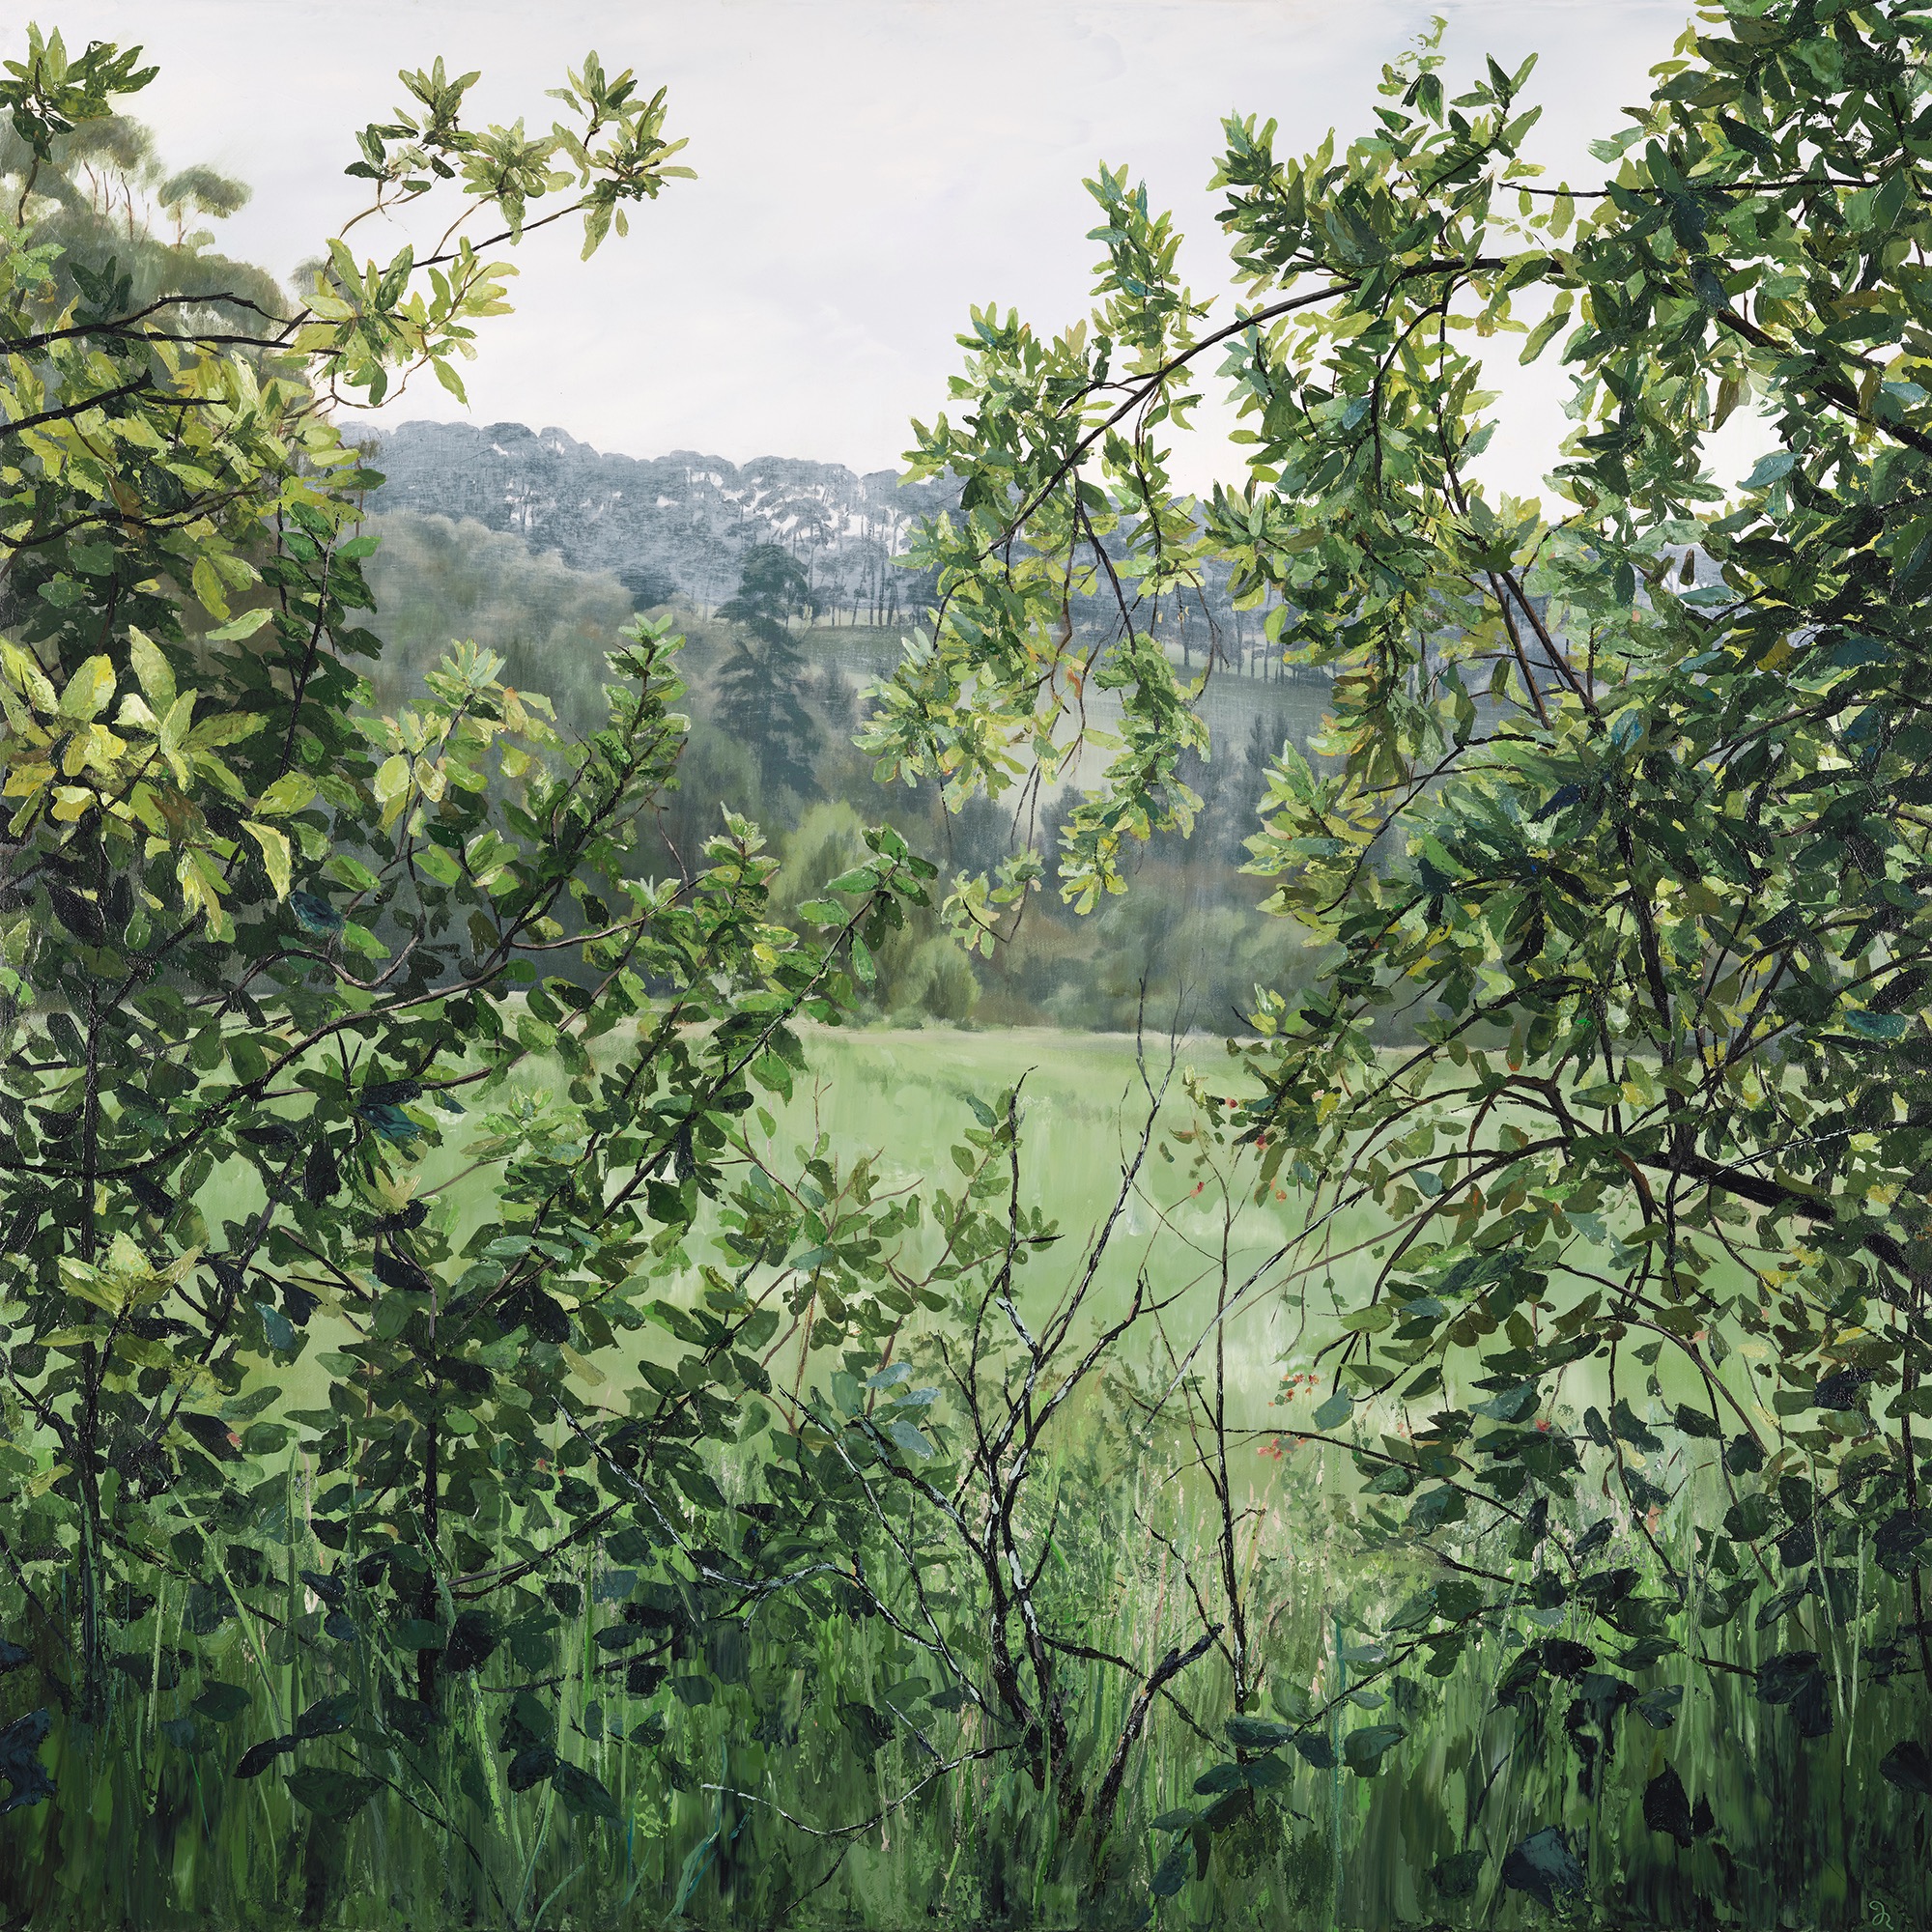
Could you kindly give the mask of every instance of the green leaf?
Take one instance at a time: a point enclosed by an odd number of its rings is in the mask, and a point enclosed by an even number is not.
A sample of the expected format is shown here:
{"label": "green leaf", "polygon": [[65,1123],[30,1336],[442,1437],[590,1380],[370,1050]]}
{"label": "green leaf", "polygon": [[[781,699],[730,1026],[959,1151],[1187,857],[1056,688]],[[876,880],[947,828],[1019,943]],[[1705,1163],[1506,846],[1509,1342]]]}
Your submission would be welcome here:
{"label": "green leaf", "polygon": [[899,1450],[910,1459],[917,1462],[930,1459],[935,1452],[931,1444],[913,1424],[902,1419],[895,1418],[885,1424],[885,1433]]}
{"label": "green leaf", "polygon": [[1932,1756],[1920,1743],[1908,1739],[1894,1746],[1879,1762],[1880,1774],[1900,1790],[1922,1797],[1932,1796]]}
{"label": "green leaf", "polygon": [[425,846],[416,853],[415,862],[418,869],[435,882],[446,888],[454,888],[462,879],[462,868],[456,856],[437,846]]}
{"label": "green leaf", "polygon": [[1169,1846],[1152,1874],[1150,1883],[1150,1892],[1157,1899],[1174,1897],[1179,1892],[1186,1881],[1193,1855],[1188,1839],[1180,1838]]}
{"label": "green leaf", "polygon": [[86,660],[72,674],[60,696],[58,709],[62,717],[81,723],[92,721],[103,711],[114,695],[116,680],[111,661],[106,656],[95,656]]}
{"label": "green leaf", "polygon": [[212,640],[226,641],[242,639],[251,637],[269,623],[272,613],[268,607],[256,607],[245,611],[231,621],[210,631],[208,635]]}
{"label": "green leaf", "polygon": [[1407,1515],[1408,1527],[1417,1534],[1428,1534],[1448,1524],[1463,1520],[1466,1514],[1467,1502],[1462,1492],[1445,1484],[1422,1492],[1411,1505]]}
{"label": "green leaf", "polygon": [[1407,1735],[1400,1725],[1382,1723],[1365,1726],[1350,1733],[1343,1741],[1344,1760],[1349,1770],[1360,1776],[1371,1776],[1378,1775],[1384,1755]]}
{"label": "green leaf", "polygon": [[304,1710],[298,1719],[295,1728],[296,1738],[304,1741],[331,1735],[346,1729],[354,1719],[356,1706],[356,1693],[352,1690],[322,1698]]}
{"label": "green leaf", "polygon": [[1559,301],[1546,318],[1532,328],[1520,355],[1520,364],[1526,365],[1534,362],[1557,331],[1563,327],[1570,319],[1570,306],[1567,298]]}
{"label": "green leaf", "polygon": [[382,1787],[381,1779],[320,1767],[304,1767],[288,1774],[287,1784],[292,1797],[321,1819],[333,1822],[347,1819],[363,1806]]}
{"label": "green leaf", "polygon": [[163,717],[176,701],[177,694],[174,674],[158,646],[140,629],[129,626],[129,662],[156,716]]}
{"label": "green leaf", "polygon": [[646,1184],[646,1199],[647,1210],[653,1220],[668,1226],[684,1226],[691,1216],[682,1189],[666,1181],[652,1180]]}
{"label": "green leaf", "polygon": [[1436,1605],[1437,1589],[1431,1584],[1407,1599],[1386,1625],[1386,1631],[1395,1634],[1426,1628],[1435,1619]]}
{"label": "green leaf", "polygon": [[1527,1892],[1547,1909],[1553,1909],[1556,1891],[1579,1894],[1588,1889],[1583,1870],[1559,1828],[1548,1827],[1528,1835],[1508,1853],[1503,1862],[1502,1876],[1507,1887]]}
{"label": "green leaf", "polygon": [[188,732],[185,743],[196,751],[220,749],[242,741],[258,732],[268,721],[262,715],[240,712],[213,714],[198,721]]}
{"label": "green leaf", "polygon": [[1850,1010],[1845,1013],[1845,1023],[1851,1031],[1865,1038],[1887,1041],[1902,1038],[1908,1031],[1908,1021],[1905,1015],[1898,1013],[1880,1013],[1863,1010]]}
{"label": "green leaf", "polygon": [[1228,1719],[1225,1729],[1229,1742],[1238,1749],[1269,1750],[1293,1742],[1297,1727],[1293,1724],[1278,1722],[1246,1715],[1236,1715]]}
{"label": "green leaf", "polygon": [[1471,1849],[1450,1855],[1439,1861],[1431,1871],[1432,1882],[1448,1897],[1465,1897],[1474,1893],[1478,1887],[1486,1856],[1480,1849]]}
{"label": "green leaf", "polygon": [[269,786],[258,799],[255,809],[258,814],[267,817],[282,816],[304,810],[317,796],[316,783],[304,774],[292,772],[284,775]]}
{"label": "green leaf", "polygon": [[194,594],[211,615],[219,620],[227,618],[229,608],[224,582],[212,557],[205,554],[194,556],[190,571],[191,584]]}
{"label": "green leaf", "polygon": [[1653,1729],[1664,1729],[1674,1723],[1684,1693],[1683,1686],[1660,1686],[1647,1690],[1637,1699],[1634,1707],[1639,1717]]}
{"label": "green leaf", "polygon": [[553,1775],[552,1784],[567,1809],[578,1817],[595,1817],[614,1822],[622,1816],[617,1803],[610,1791],[593,1774],[564,1761],[558,1764]]}
{"label": "green leaf", "polygon": [[266,870],[278,898],[287,897],[291,882],[293,858],[288,837],[279,829],[252,821],[244,821],[244,828],[261,849]]}
{"label": "green leaf", "polygon": [[1336,1390],[1315,1410],[1314,1421],[1318,1428],[1326,1431],[1337,1429],[1350,1419],[1353,1409],[1353,1399],[1346,1390]]}
{"label": "green leaf", "polygon": [[1635,1416],[1627,1400],[1620,1397],[1611,1411],[1610,1424],[1615,1435],[1623,1440],[1647,1453],[1658,1453],[1663,1446],[1661,1438]]}
{"label": "green leaf", "polygon": [[213,1722],[224,1723],[235,1721],[249,1710],[251,1703],[250,1692],[244,1687],[216,1680],[207,1683],[201,1692],[193,1701],[192,1710]]}

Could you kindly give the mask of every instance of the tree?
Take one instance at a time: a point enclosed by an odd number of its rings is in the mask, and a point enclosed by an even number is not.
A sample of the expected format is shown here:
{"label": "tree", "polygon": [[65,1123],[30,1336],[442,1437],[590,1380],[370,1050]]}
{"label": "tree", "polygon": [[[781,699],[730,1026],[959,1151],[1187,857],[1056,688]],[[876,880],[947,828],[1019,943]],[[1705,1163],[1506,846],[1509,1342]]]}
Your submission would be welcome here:
{"label": "tree", "polygon": [[[1877,1656],[1901,1688],[1932,1676],[1925,1594],[1932,1125],[1919,1090],[1932,1054],[1927,600],[1932,597],[1932,347],[1917,259],[1932,234],[1920,175],[1932,129],[1928,23],[1902,5],[1726,0],[1686,31],[1648,102],[1596,148],[1600,181],[1546,185],[1526,154],[1528,71],[1490,64],[1451,99],[1436,35],[1384,71],[1373,135],[1284,158],[1271,123],[1231,120],[1216,181],[1243,302],[1215,327],[1177,277],[1178,238],[1121,169],[1093,181],[1106,249],[1093,324],[1045,341],[1014,317],[976,311],[958,417],[920,430],[914,469],[965,475],[964,519],[928,525],[915,550],[941,572],[933,639],[870,716],[885,769],[948,774],[957,795],[1022,780],[1085,682],[1122,692],[1122,749],[1065,833],[1062,891],[1081,904],[1117,886],[1120,841],[1192,812],[1176,762],[1200,733],[1193,696],[1134,620],[1126,586],[1186,583],[1222,559],[1285,657],[1333,673],[1332,769],[1318,776],[1291,747],[1274,766],[1253,869],[1274,881],[1273,905],[1341,950],[1332,977],[1262,1002],[1239,1056],[1261,1083],[1236,1133],[1314,1206],[1290,1284],[1321,1269],[1336,1213],[1367,1208],[1388,1229],[1334,1348],[1317,1428],[1353,1444],[1394,1537],[1441,1550],[1458,1580],[1422,1594],[1394,1629],[1437,1670],[1504,1619],[1510,1591],[1586,1605],[1627,1700],[1661,1657],[1709,1648],[1751,1605],[1772,1647],[1756,1690],[1812,1739],[1837,1722],[1833,1670]],[[1499,397],[1481,361],[1516,335],[1526,362],[1559,345],[1576,426],[1551,457],[1554,505],[1491,495],[1476,470]],[[1168,484],[1162,441],[1208,354],[1225,359],[1243,416],[1249,476],[1196,510]],[[1729,491],[1705,469],[1712,435],[1740,409],[1757,410],[1776,446]],[[1616,1523],[1651,1537],[1663,1587],[1646,1598],[1589,1559]],[[1117,608],[1120,639],[1094,661],[1072,647],[1074,598]],[[1854,1606],[1830,1580],[1868,1534],[1887,1579]],[[1668,1551],[1652,1528],[1683,1465],[1691,1536]],[[974,923],[1031,886],[1018,876],[956,902]],[[1577,1426],[1556,1405],[1564,1371],[1599,1378]],[[1560,1668],[1530,1642],[1513,1667],[1526,1686]],[[1901,1744],[1885,1776],[1917,1789]]]}
{"label": "tree", "polygon": [[611,577],[573,572],[554,552],[538,553],[513,533],[405,511],[390,511],[373,524],[382,543],[363,565],[376,612],[369,622],[384,647],[368,673],[377,707],[391,711],[421,689],[422,674],[440,662],[453,632],[488,648],[505,660],[501,677],[519,690],[539,690],[552,700],[559,726],[587,737],[606,717],[604,648],[639,608],[627,588]]}
{"label": "tree", "polygon": [[811,763],[820,736],[802,699],[806,667],[790,631],[791,618],[815,610],[805,568],[781,545],[759,543],[747,551],[736,594],[718,608],[718,616],[739,627],[742,634],[716,675],[718,722],[758,751],[765,781],[808,802],[818,795]]}
{"label": "tree", "polygon": [[[301,1712],[279,1710],[234,1769],[244,1779],[279,1764],[307,1813],[311,1892],[326,1893],[336,1824],[389,1788],[497,1879],[459,1818],[481,1773],[439,1724],[444,1680],[475,1668],[512,1622],[526,1649],[550,1630],[525,1581],[620,1530],[647,1552],[721,1499],[695,1446],[738,1432],[776,1312],[719,1275],[700,1313],[655,1305],[689,1350],[671,1379],[612,1412],[580,1396],[587,1356],[650,1320],[650,1283],[684,1266],[681,1243],[707,1196],[720,1194],[754,1090],[788,1087],[800,1016],[831,1017],[849,990],[844,952],[932,872],[886,832],[793,933],[764,917],[772,861],[750,824],[731,816],[686,878],[634,877],[639,827],[670,786],[683,738],[668,623],[637,619],[611,651],[600,726],[573,739],[476,644],[455,645],[411,703],[370,714],[361,497],[379,481],[346,447],[329,406],[469,352],[470,321],[500,310],[504,267],[483,253],[534,228],[527,204],[576,185],[587,251],[672,176],[663,102],[589,57],[560,96],[577,123],[539,137],[463,124],[468,75],[405,74],[414,107],[364,132],[354,167],[387,209],[449,186],[458,200],[447,244],[359,267],[338,238],[306,305],[291,314],[212,276],[196,243],[130,242],[151,280],[136,302],[117,257],[93,268],[45,233],[115,98],[146,83],[134,54],[31,33],[2,90],[18,137],[0,289],[8,637],[0,642],[0,758],[9,815],[0,848],[0,1367],[7,1413],[0,1544],[46,1692],[94,1738],[110,1708],[111,1605],[172,1588],[192,1640],[239,1621],[260,1670],[341,1645],[376,1662]],[[512,1788],[551,1779],[574,1812],[608,1811],[603,1786],[553,1747],[555,1721],[532,1691],[514,1710]],[[493,1216],[472,1235],[452,1225],[423,1162],[450,1135],[469,1132],[468,1157],[499,1177]],[[43,1710],[7,1732],[14,1804],[47,1795],[32,1747],[53,1722]],[[327,1404],[287,1409],[277,1380],[311,1349],[327,1374]],[[562,1069],[561,1092],[538,1099],[509,1078],[536,1057]],[[339,1559],[296,1583],[297,1544],[310,1535]],[[287,1452],[312,1458],[320,1492],[297,1499]],[[220,1722],[249,1708],[247,1687],[214,1686]]]}
{"label": "tree", "polygon": [[206,313],[240,330],[259,330],[266,315],[285,312],[287,300],[273,279],[259,269],[212,252],[213,231],[188,226],[195,217],[223,221],[247,203],[248,188],[202,163],[169,174],[156,156],[151,130],[124,115],[103,113],[80,121],[54,140],[46,156],[37,155],[27,133],[10,124],[0,128],[0,172],[22,192],[9,211],[17,225],[33,204],[35,239],[57,248],[54,270],[71,293],[76,270],[99,276],[112,261],[116,273],[128,276],[128,304],[138,309],[162,294],[205,300]]}
{"label": "tree", "polygon": [[677,596],[679,586],[668,574],[652,565],[639,564],[628,567],[618,573],[618,580],[632,595],[638,610],[644,611],[661,607],[670,602]]}

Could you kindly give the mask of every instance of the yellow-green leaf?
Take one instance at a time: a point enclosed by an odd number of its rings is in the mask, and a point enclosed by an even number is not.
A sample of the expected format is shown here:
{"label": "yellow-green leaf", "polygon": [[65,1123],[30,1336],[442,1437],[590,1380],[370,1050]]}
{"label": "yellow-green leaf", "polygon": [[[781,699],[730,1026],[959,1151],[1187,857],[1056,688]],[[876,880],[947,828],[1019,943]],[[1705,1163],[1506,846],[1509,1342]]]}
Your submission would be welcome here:
{"label": "yellow-green leaf", "polygon": [[30,655],[11,641],[0,640],[0,668],[4,668],[8,682],[25,697],[37,711],[44,714],[55,709],[56,702],[52,685]]}
{"label": "yellow-green leaf", "polygon": [[259,714],[224,713],[210,717],[194,724],[185,737],[186,748],[193,751],[203,751],[239,742],[261,728],[265,721]]}
{"label": "yellow-green leaf", "polygon": [[267,624],[271,613],[267,607],[258,607],[243,612],[232,621],[224,624],[209,633],[210,639],[217,640],[231,640],[248,638]]}
{"label": "yellow-green leaf", "polygon": [[159,647],[140,629],[130,627],[129,661],[155,713],[158,716],[164,714],[176,699],[177,690],[173,672]]}
{"label": "yellow-green leaf", "polygon": [[102,654],[88,659],[76,669],[61,696],[59,709],[62,716],[79,722],[86,722],[99,715],[114,695],[116,680],[111,661]]}
{"label": "yellow-green leaf", "polygon": [[227,618],[229,609],[225,586],[220,575],[207,555],[196,556],[191,571],[191,583],[195,595],[207,611],[218,620]]}
{"label": "yellow-green leaf", "polygon": [[286,835],[277,828],[244,820],[244,828],[262,849],[266,868],[278,896],[285,897],[290,888],[292,866],[291,846]]}
{"label": "yellow-green leaf", "polygon": [[218,876],[195,847],[185,847],[177,859],[176,875],[187,911],[207,914],[213,925],[219,925],[223,919],[220,902],[220,884]]}
{"label": "yellow-green leaf", "polygon": [[306,775],[289,772],[265,790],[257,804],[257,812],[266,817],[276,817],[302,810],[316,795],[316,784]]}

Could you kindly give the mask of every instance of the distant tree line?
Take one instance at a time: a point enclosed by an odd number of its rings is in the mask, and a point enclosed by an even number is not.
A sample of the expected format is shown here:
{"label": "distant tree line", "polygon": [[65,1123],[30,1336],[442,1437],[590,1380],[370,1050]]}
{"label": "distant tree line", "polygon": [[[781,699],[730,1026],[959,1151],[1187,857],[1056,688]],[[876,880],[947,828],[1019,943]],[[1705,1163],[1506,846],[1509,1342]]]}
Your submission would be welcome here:
{"label": "distant tree line", "polygon": [[[681,612],[692,724],[675,789],[667,793],[635,863],[646,871],[684,871],[732,808],[764,826],[784,861],[774,890],[781,904],[797,906],[861,860],[863,827],[883,816],[941,863],[944,880],[996,867],[1030,836],[1053,854],[1077,794],[1065,784],[1039,801],[1029,823],[980,798],[949,814],[930,781],[881,792],[854,740],[868,685],[895,652],[872,649],[869,628],[828,628],[803,564],[782,545],[748,549],[732,592],[710,617]],[[1181,775],[1205,801],[1192,838],[1159,833],[1132,862],[1140,889],[1087,921],[1073,917],[1048,893],[1037,896],[1011,944],[989,957],[969,957],[932,913],[919,913],[882,957],[871,1008],[895,1018],[1130,1030],[1143,1012],[1208,1028],[1232,1023],[1259,982],[1276,982],[1290,954],[1307,972],[1315,958],[1257,909],[1261,888],[1240,873],[1264,792],[1266,767],[1287,737],[1305,747],[1321,722],[1322,691],[1280,689],[1228,667],[1216,672],[1226,708],[1213,753],[1188,753]],[[629,618],[635,594],[621,574],[582,572],[514,533],[411,512],[392,512],[371,523],[382,543],[366,563],[385,652],[369,672],[379,705],[390,710],[458,637],[503,656],[506,683],[551,694],[565,728],[592,732],[603,718],[604,641]]]}

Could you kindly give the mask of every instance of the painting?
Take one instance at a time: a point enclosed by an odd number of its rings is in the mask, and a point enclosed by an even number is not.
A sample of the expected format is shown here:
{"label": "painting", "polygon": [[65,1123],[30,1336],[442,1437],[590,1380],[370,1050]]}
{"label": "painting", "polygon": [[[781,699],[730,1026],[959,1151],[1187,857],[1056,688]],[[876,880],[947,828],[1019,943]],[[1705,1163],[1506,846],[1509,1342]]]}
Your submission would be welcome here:
{"label": "painting", "polygon": [[0,1922],[4,1932],[506,1932],[1583,1928],[1829,1932],[1932,1925],[1932,19],[1904,0],[570,0],[550,9],[447,0],[80,0],[0,23]]}

